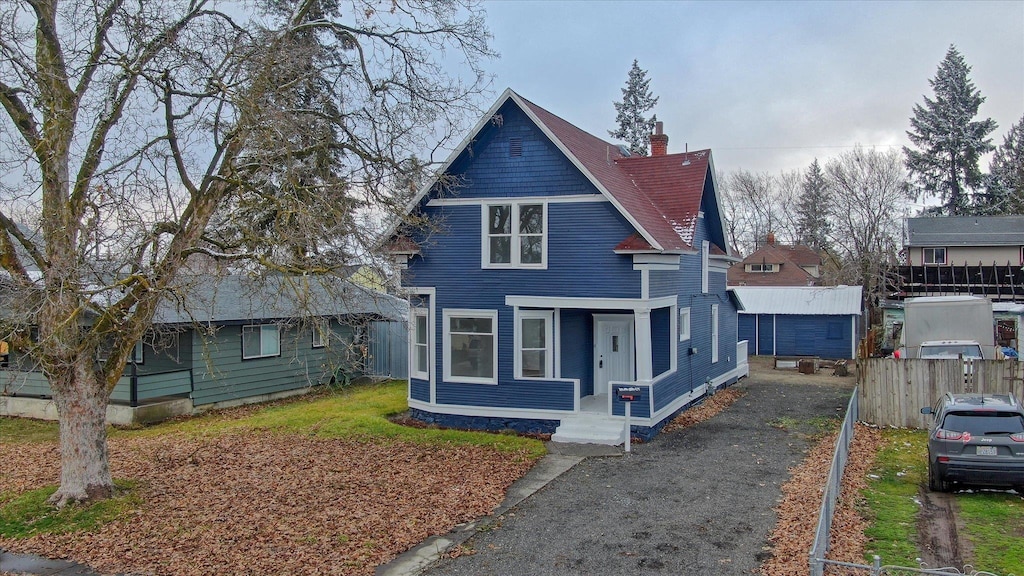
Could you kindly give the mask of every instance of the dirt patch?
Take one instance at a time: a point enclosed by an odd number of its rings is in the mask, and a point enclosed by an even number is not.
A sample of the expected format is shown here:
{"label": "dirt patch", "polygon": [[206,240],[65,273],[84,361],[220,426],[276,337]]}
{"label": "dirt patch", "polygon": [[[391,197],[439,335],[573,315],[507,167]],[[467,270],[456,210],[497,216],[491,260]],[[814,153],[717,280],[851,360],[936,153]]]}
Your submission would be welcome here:
{"label": "dirt patch", "polygon": [[921,508],[918,518],[918,544],[921,558],[925,565],[934,567],[951,566],[964,566],[971,554],[968,540],[959,538],[958,508],[955,497],[951,494],[935,492],[922,488],[919,493]]}
{"label": "dirt patch", "polygon": [[686,428],[707,420],[718,414],[744,395],[744,391],[738,388],[732,387],[718,392],[703,402],[700,406],[684,411],[663,428],[663,432],[667,433]]}

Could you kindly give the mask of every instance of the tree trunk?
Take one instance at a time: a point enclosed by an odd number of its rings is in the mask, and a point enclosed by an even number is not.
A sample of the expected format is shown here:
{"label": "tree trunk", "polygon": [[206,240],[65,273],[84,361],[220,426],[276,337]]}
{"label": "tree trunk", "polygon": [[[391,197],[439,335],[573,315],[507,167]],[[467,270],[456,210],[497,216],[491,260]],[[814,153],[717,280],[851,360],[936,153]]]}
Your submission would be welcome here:
{"label": "tree trunk", "polygon": [[90,366],[92,359],[86,356],[81,356],[76,359],[74,368],[61,375],[49,375],[59,419],[61,456],[61,473],[60,486],[48,501],[60,508],[69,503],[98,500],[110,497],[115,491],[108,463],[106,424],[106,409],[110,394]]}

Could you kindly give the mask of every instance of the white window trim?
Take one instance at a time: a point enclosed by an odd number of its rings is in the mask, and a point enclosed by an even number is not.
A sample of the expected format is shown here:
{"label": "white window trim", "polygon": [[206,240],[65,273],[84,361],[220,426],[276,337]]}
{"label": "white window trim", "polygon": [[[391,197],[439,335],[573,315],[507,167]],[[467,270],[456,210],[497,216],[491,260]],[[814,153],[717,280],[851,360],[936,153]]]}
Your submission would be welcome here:
{"label": "white window trim", "polygon": [[[485,269],[547,269],[548,241],[548,202],[544,201],[516,199],[493,199],[495,200],[481,204],[481,267]],[[519,225],[519,205],[540,205],[542,209],[543,226],[541,236],[541,262],[534,264],[520,264],[521,255]],[[489,210],[490,206],[511,205],[510,263],[490,263]]]}
{"label": "white window trim", "polygon": [[330,338],[329,331],[330,329],[329,322],[315,321],[312,327],[312,332],[311,347],[315,349],[319,349],[327,347],[328,342]]}
{"label": "white window trim", "polygon": [[[432,329],[429,312],[428,308],[415,308],[411,310],[410,337],[410,374],[411,378],[423,380],[428,380],[431,368],[432,353],[431,338]],[[426,346],[426,371],[418,371],[416,368],[416,350],[418,346]],[[425,343],[421,345],[416,340],[417,317],[424,317],[426,326]]]}
{"label": "white window trim", "polygon": [[690,329],[691,317],[690,307],[680,308],[678,312],[678,324],[679,342],[690,341],[691,335]]}
{"label": "white window trim", "polygon": [[[517,307],[515,323],[515,337],[514,378],[524,380],[550,380],[554,378],[554,310],[519,310]],[[545,375],[539,377],[523,376],[522,369],[522,323],[523,319],[545,319]]]}
{"label": "white window trim", "polygon": [[[244,360],[273,357],[277,357],[281,356],[281,340],[280,327],[276,324],[261,324],[257,325],[245,325],[241,327],[240,334],[240,338],[244,339],[244,333],[247,328],[259,328],[260,342],[260,355],[246,356],[245,351],[244,340],[241,341],[242,346],[242,359]],[[267,354],[263,353],[264,345],[264,336],[272,330],[277,339],[277,352],[272,354]]]}
{"label": "white window trim", "polygon": [[701,244],[701,287],[702,293],[707,294],[709,291],[709,241],[704,240]]}
{"label": "white window trim", "polygon": [[719,310],[719,304],[712,304],[711,309],[711,362],[716,364],[719,360],[719,345],[720,333]]}
{"label": "white window trim", "polygon": [[[489,384],[496,385],[498,370],[498,315],[497,310],[476,309],[445,309],[443,313],[443,366],[444,378],[445,382],[464,383]],[[451,317],[492,318],[493,356],[493,364],[494,374],[492,378],[478,378],[462,376],[451,376],[451,345],[450,322]]]}
{"label": "white window trim", "polygon": [[[926,247],[922,249],[922,265],[945,265],[948,260],[948,250],[944,247]],[[935,251],[940,249],[944,251],[942,253],[943,257],[942,261],[935,261]],[[932,252],[932,262],[928,262],[926,256],[929,250]]]}

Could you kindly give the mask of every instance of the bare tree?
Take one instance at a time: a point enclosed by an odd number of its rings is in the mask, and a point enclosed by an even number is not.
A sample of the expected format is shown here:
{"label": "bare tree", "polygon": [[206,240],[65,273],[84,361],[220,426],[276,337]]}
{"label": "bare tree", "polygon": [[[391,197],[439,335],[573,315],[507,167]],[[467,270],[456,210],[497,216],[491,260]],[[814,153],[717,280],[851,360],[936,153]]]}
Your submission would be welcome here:
{"label": "bare tree", "polygon": [[829,160],[825,166],[825,174],[830,191],[827,202],[831,220],[831,233],[828,244],[835,249],[841,267],[832,283],[858,284],[862,286],[867,309],[871,312],[873,308],[873,297],[881,286],[883,269],[888,265],[895,263],[901,240],[902,221],[908,214],[909,188],[901,154],[897,151],[882,152],[858,147]]}
{"label": "bare tree", "polygon": [[766,172],[754,173],[744,170],[740,170],[729,175],[726,179],[726,186],[728,193],[727,201],[733,204],[733,208],[726,208],[738,218],[731,226],[736,225],[740,238],[737,244],[746,254],[756,250],[770,231],[781,240],[792,240],[795,236],[796,226],[795,213],[791,209],[799,192],[800,172],[781,173],[777,176]]}
{"label": "bare tree", "polygon": [[[358,0],[256,0],[243,5],[203,0],[1,0],[0,35],[0,166],[5,173],[0,206],[0,296],[6,304],[1,335],[35,359],[49,380],[60,421],[61,485],[50,501],[57,504],[107,497],[113,490],[106,449],[105,408],[135,343],[144,335],[162,298],[171,298],[181,271],[200,262],[206,271],[221,263],[247,271],[334,273],[356,256],[368,256],[374,231],[364,226],[408,202],[408,190],[393,184],[414,180],[428,157],[462,131],[487,80],[479,64],[493,53],[477,0],[397,0],[383,4]],[[459,73],[448,73],[441,62],[457,62]],[[108,361],[96,362],[101,345]]]}

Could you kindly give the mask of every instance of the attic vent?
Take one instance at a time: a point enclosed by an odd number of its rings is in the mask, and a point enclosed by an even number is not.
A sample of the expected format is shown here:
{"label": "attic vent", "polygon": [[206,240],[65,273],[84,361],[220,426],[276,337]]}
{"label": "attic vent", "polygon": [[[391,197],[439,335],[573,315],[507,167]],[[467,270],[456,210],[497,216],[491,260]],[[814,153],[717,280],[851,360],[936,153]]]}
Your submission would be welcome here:
{"label": "attic vent", "polygon": [[518,157],[522,156],[522,138],[514,137],[509,139],[510,148],[509,149],[510,153],[510,157]]}

